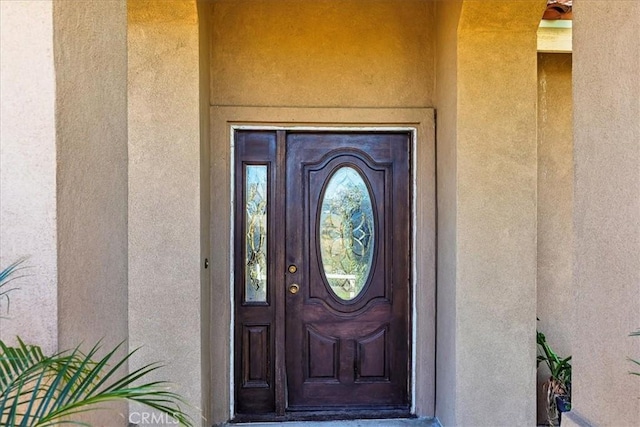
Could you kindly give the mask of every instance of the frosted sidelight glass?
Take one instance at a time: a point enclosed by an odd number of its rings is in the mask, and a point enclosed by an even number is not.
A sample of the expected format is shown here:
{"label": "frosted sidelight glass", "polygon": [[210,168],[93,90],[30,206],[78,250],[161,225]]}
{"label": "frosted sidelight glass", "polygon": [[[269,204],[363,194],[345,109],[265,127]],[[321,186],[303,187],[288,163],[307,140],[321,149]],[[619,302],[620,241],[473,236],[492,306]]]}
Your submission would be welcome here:
{"label": "frosted sidelight glass", "polygon": [[267,204],[268,200],[267,183],[267,165],[247,165],[245,171],[245,198],[244,202],[245,216],[245,245],[246,249],[245,262],[245,302],[267,302]]}

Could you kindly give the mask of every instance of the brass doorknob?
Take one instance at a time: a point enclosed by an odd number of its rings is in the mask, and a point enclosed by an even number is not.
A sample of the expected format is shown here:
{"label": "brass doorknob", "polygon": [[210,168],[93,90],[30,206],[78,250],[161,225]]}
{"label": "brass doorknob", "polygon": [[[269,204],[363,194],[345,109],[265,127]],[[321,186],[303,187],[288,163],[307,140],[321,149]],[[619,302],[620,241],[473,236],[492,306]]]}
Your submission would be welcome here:
{"label": "brass doorknob", "polygon": [[292,294],[296,294],[299,290],[299,285],[294,283],[289,286],[289,292]]}

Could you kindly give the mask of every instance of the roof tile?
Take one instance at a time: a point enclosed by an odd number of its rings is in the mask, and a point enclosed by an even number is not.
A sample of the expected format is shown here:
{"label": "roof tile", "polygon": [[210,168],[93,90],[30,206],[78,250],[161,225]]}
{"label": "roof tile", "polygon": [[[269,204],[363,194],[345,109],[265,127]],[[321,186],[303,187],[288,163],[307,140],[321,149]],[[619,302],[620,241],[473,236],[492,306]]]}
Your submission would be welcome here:
{"label": "roof tile", "polygon": [[563,19],[568,20],[572,19],[572,0],[548,0],[547,4],[547,8],[544,13],[543,18],[547,20],[552,20]]}

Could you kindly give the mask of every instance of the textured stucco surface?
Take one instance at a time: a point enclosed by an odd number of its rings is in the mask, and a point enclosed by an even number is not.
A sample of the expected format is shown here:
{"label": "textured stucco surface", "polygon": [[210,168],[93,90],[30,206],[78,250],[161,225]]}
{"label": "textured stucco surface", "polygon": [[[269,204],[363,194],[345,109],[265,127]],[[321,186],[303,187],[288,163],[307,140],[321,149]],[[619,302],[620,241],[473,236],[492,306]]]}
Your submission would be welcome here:
{"label": "textured stucco surface", "polygon": [[[537,208],[538,216],[537,305],[538,329],[543,332],[552,348],[562,357],[571,355],[571,326],[573,310],[572,278],[573,209],[573,126],[571,54],[562,53],[538,54],[538,203]],[[538,418],[541,423],[545,420],[545,398],[539,385],[550,377],[548,369],[542,365],[538,371]]]}
{"label": "textured stucco surface", "polygon": [[329,0],[308,1],[220,0],[213,3],[211,99],[212,105],[357,107],[428,107],[433,105],[434,70],[433,3],[419,0],[351,0],[338,2]]}
{"label": "textured stucco surface", "polygon": [[29,257],[25,264],[30,268],[23,271],[27,276],[13,283],[21,289],[11,294],[10,312],[6,313],[6,300],[0,301],[0,339],[11,341],[16,334],[27,342],[41,344],[46,352],[57,350],[57,315],[56,183],[55,100],[55,81],[53,51],[53,1],[25,2],[13,2],[1,1],[0,6],[0,253],[0,269],[23,257]]}
{"label": "textured stucco surface", "polygon": [[[37,294],[24,288],[13,300],[13,317],[24,303],[39,311],[24,327],[49,349],[102,339],[109,345],[132,333],[132,346],[145,345],[136,362],[163,359],[170,365],[160,376],[175,381],[188,399],[198,406],[207,350],[202,348],[199,309],[206,310],[206,290],[200,289],[200,215],[206,216],[206,190],[199,185],[203,155],[198,106],[204,104],[197,83],[209,77],[198,72],[197,18],[194,1],[129,1],[129,85],[130,157],[127,161],[126,2],[39,2],[1,1],[0,233],[3,263],[16,256],[30,254]],[[566,190],[565,174],[559,187],[536,198],[536,167],[556,162],[557,149],[535,155],[535,10],[542,1],[497,2],[489,9],[479,1],[465,1],[458,29],[459,2],[438,7],[438,60],[439,156],[440,248],[438,414],[445,425],[533,424],[535,279],[561,285],[546,269],[563,268],[565,264],[546,264],[539,250],[553,244],[536,213]],[[614,1],[576,2],[574,31],[575,167],[573,299],[574,409],[596,425],[640,425],[640,381],[628,375],[627,357],[640,357],[640,339],[626,336],[640,325],[640,79],[639,47],[640,5],[629,1],[612,31],[610,16],[620,16]],[[394,2],[374,2],[350,15],[322,1],[291,7],[256,1],[221,1],[214,22],[220,25],[211,69],[212,101],[219,104],[292,105],[432,105],[433,45],[422,35],[428,26],[412,25],[432,18],[428,2],[410,1],[406,10],[388,6]],[[211,400],[228,411],[228,287],[214,299],[226,303],[212,318],[221,329],[213,359],[225,392]],[[307,115],[301,121],[367,123],[366,116],[351,110],[335,116]],[[228,155],[212,156],[213,183],[229,187]],[[291,122],[300,110],[284,110],[272,115],[252,109],[247,121]],[[305,33],[323,12],[335,18],[320,28],[328,37]],[[369,21],[378,23],[380,15],[392,22],[356,40]],[[24,326],[1,321],[2,338]],[[127,260],[132,261],[130,302],[126,302]],[[303,63],[311,53],[328,57],[326,63]],[[55,281],[59,273],[59,322],[56,326]],[[549,215],[552,231],[566,218]],[[382,65],[377,55],[384,50],[393,61]],[[228,217],[228,192],[218,217]],[[222,254],[222,274],[228,274],[228,255]],[[127,236],[127,199],[133,226]],[[337,67],[339,57],[350,63],[346,70]],[[132,309],[132,326],[127,328],[127,308]],[[278,36],[282,23],[291,24]],[[132,174],[127,189],[127,166]]]}
{"label": "textured stucco surface", "polygon": [[[201,236],[200,240],[201,258],[211,260],[210,243],[211,197],[211,172],[210,109],[209,101],[210,65],[210,9],[211,3],[198,1],[199,52],[200,118],[200,219]],[[211,384],[213,359],[211,353],[211,325],[214,320],[218,322],[217,313],[211,312],[211,280],[212,270],[204,268],[204,261],[201,265],[201,352],[202,414],[205,419],[210,420],[214,401]]]}
{"label": "textured stucco surface", "polygon": [[[226,117],[223,109],[213,108],[211,169],[212,173],[212,248],[226,248],[218,253],[212,253],[212,289],[217,298],[212,299],[212,312],[218,317],[211,322],[212,358],[216,363],[212,368],[213,395],[221,397],[213,402],[214,421],[224,421],[228,415],[229,351],[228,323],[231,319],[228,305],[229,261],[229,223],[218,219],[229,216],[229,140],[226,120],[262,123],[342,125],[355,123],[374,124],[405,123],[409,115],[401,110],[381,110],[376,113],[358,107],[429,107],[433,105],[434,69],[434,6],[431,2],[386,0],[380,1],[353,0],[338,2],[325,0],[316,2],[247,0],[237,1],[222,0],[211,3],[211,105],[241,106],[242,114],[235,110]],[[415,346],[418,360],[417,413],[433,415],[433,331],[434,327],[433,272],[433,228],[425,228],[420,238],[417,259],[421,260],[418,274],[424,278],[419,296],[419,328],[424,334]],[[427,193],[421,193],[418,203],[423,205],[421,221],[427,225],[434,220],[434,205]],[[425,189],[434,182],[425,166]],[[429,151],[422,150],[423,162],[429,162]],[[310,110],[299,107],[339,107]]]}
{"label": "textured stucco surface", "polygon": [[[54,55],[56,75],[57,211],[58,246],[58,334],[60,348],[71,348],[81,344],[91,346],[99,341],[108,349],[127,339],[127,136],[126,95],[127,64],[126,49],[126,2],[118,0],[106,2],[83,2],[81,8],[76,2],[54,2]],[[118,403],[116,412],[86,416],[97,425],[126,425],[126,418],[121,415],[126,410],[126,405]]]}
{"label": "textured stucco surface", "polygon": [[574,51],[573,64],[575,180],[574,185],[574,287],[575,315],[572,333],[573,371],[573,409],[594,426],[640,426],[640,381],[627,373],[635,368],[627,361],[627,357],[640,358],[640,338],[627,335],[640,327],[640,77],[640,2],[625,2],[623,18],[615,19],[615,29],[609,17],[621,9],[617,1],[577,1],[574,7]]}
{"label": "textured stucco surface", "polygon": [[458,98],[457,93],[457,59],[458,25],[462,5],[461,1],[436,2],[436,42],[437,46],[436,69],[436,103],[438,115],[437,138],[437,186],[438,224],[437,307],[436,402],[436,415],[443,425],[456,425],[456,291],[456,264],[457,168],[456,155],[457,135],[456,131]]}
{"label": "textured stucco surface", "polygon": [[455,424],[460,425],[488,426],[504,420],[512,425],[530,425],[535,423],[536,414],[535,401],[536,230],[537,142],[536,104],[537,100],[536,31],[546,1],[495,2],[495,7],[487,8],[484,2],[464,1],[458,29],[457,60],[457,120],[456,175],[457,179],[456,244],[456,348]]}
{"label": "textured stucco surface", "polygon": [[126,5],[124,1],[83,3],[82,9],[69,2],[54,2],[54,40],[56,75],[56,117],[58,172],[57,186],[58,202],[59,336],[61,347],[76,346],[81,339],[88,345],[102,339],[107,347],[127,338],[127,185],[126,46]]}
{"label": "textured stucco surface", "polygon": [[174,382],[176,391],[183,395],[193,407],[192,414],[198,425],[202,403],[201,293],[200,216],[200,150],[199,45],[196,1],[136,1],[128,1],[128,42],[129,194],[129,336],[131,348],[142,347],[132,362],[132,366],[160,359],[167,365],[156,377]]}

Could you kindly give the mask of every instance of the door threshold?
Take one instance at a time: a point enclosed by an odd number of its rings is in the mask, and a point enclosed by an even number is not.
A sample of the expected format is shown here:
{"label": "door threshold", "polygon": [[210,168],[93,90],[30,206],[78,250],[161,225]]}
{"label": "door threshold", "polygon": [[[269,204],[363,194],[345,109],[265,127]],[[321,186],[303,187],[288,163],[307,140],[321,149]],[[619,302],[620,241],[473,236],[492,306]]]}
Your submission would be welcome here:
{"label": "door threshold", "polygon": [[412,418],[386,418],[364,419],[338,420],[310,421],[280,421],[258,422],[232,422],[224,424],[224,426],[235,427],[271,427],[275,426],[296,427],[442,427],[437,418],[429,417],[414,417]]}
{"label": "door threshold", "polygon": [[281,416],[276,415],[272,413],[268,414],[237,414],[234,419],[229,422],[232,424],[237,425],[241,423],[266,423],[303,422],[312,421],[317,422],[334,421],[338,421],[342,422],[352,420],[411,419],[417,417],[410,413],[409,408],[387,409],[362,409],[341,409],[309,410],[290,410]]}

